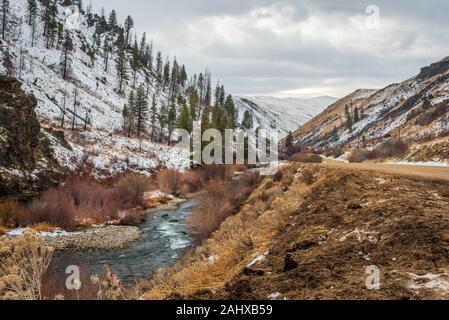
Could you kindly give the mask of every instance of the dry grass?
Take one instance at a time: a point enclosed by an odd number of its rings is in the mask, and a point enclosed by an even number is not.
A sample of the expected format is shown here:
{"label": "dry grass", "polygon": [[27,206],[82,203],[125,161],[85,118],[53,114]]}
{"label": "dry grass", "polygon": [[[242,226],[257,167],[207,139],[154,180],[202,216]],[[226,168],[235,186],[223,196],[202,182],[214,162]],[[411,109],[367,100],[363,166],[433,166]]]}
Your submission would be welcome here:
{"label": "dry grass", "polygon": [[54,232],[56,228],[56,227],[46,222],[42,222],[35,225],[31,226],[31,230],[32,229],[38,232]]}
{"label": "dry grass", "polygon": [[[263,181],[251,195],[238,214],[228,217],[213,235],[194,251],[185,256],[170,270],[159,270],[151,283],[151,288],[143,297],[147,299],[162,299],[190,297],[194,296],[199,291],[223,289],[226,283],[233,279],[257,256],[266,252],[274,236],[280,227],[286,223],[290,214],[300,206],[302,198],[311,189],[300,179],[292,181],[286,194],[281,185],[286,181],[280,173],[275,179],[268,178]],[[291,172],[291,167],[283,168],[283,172]]]}
{"label": "dry grass", "polygon": [[242,174],[239,180],[235,181],[225,182],[217,180],[210,181],[205,188],[206,194],[201,198],[201,202],[199,206],[192,214],[188,222],[191,230],[197,242],[201,242],[206,239],[209,235],[217,229],[223,221],[231,215],[237,212],[241,206],[254,189],[259,180],[258,175],[250,174]]}
{"label": "dry grass", "polygon": [[54,249],[44,245],[43,239],[34,231],[27,230],[23,236],[16,239],[0,238],[0,300],[42,300],[42,278],[50,263]]}

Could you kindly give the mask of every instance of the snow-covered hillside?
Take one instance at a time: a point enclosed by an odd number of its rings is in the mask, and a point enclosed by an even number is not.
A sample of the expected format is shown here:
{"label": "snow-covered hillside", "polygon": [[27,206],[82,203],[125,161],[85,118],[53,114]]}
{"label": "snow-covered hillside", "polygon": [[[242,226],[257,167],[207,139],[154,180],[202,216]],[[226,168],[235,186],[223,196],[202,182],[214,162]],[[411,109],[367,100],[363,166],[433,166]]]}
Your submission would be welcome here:
{"label": "snow-covered hillside", "polygon": [[[383,89],[377,91],[369,90],[359,90],[339,100],[311,121],[298,129],[294,133],[295,143],[319,148],[340,147],[356,147],[361,145],[374,146],[391,137],[404,139],[413,143],[420,144],[429,141],[443,139],[449,135],[449,58],[446,58],[427,67],[422,68],[420,73],[416,76],[400,83],[390,85]],[[352,125],[348,126],[348,111],[351,117]]]}
{"label": "snow-covered hillside", "polygon": [[[38,1],[38,16],[36,20],[35,39],[32,46],[32,27],[28,24],[27,7],[27,0],[15,0],[10,2],[10,21],[14,21],[14,27],[0,46],[0,56],[5,56],[9,51],[14,68],[14,74],[22,83],[22,87],[26,92],[34,94],[38,101],[37,114],[42,125],[64,131],[72,147],[72,151],[55,144],[53,147],[62,165],[73,168],[82,162],[86,162],[94,167],[98,176],[106,176],[119,173],[119,168],[131,170],[140,173],[147,174],[157,166],[184,168],[189,165],[187,154],[182,150],[150,142],[145,140],[140,149],[140,140],[136,138],[129,138],[119,134],[123,124],[122,112],[132,85],[132,81],[125,81],[123,92],[119,94],[118,85],[119,81],[116,68],[117,50],[112,46],[108,66],[106,71],[104,59],[100,52],[93,54],[89,51],[95,31],[95,26],[86,14],[75,12],[63,5],[57,5],[57,19],[62,24],[64,32],[68,32],[73,42],[72,63],[71,67],[72,73],[69,80],[63,80],[60,69],[61,50],[53,48],[48,49],[43,35],[44,23],[39,16],[43,9],[42,4]],[[152,70],[142,68],[137,73],[137,84],[145,83],[149,100],[157,89],[155,75]],[[167,92],[162,89],[158,96],[158,108],[167,98]],[[0,73],[4,75],[7,71],[4,66],[0,66]],[[64,109],[65,127],[60,128]],[[75,114],[75,127],[79,130],[71,131]]]}
{"label": "snow-covered hillside", "polygon": [[278,130],[281,138],[283,138],[291,131],[295,130],[298,126],[302,125],[317,115],[338,99],[336,98],[325,96],[307,99],[295,98],[280,98],[264,96],[257,96],[251,97],[242,96],[234,98],[235,103],[239,111],[240,118],[242,118],[245,111],[248,110],[253,116],[254,122],[254,126],[263,128],[267,130]]}
{"label": "snow-covered hillside", "polygon": [[[378,91],[370,90],[359,90],[339,100],[319,115],[295,131],[294,138],[296,144],[312,146],[323,149],[337,147],[349,149],[362,146],[372,148],[391,138],[405,140],[413,145],[412,152],[403,158],[408,159],[420,159],[420,161],[448,161],[447,147],[449,134],[449,57],[426,67],[422,68],[420,73],[414,77],[403,82],[390,85]],[[429,141],[433,147],[428,147]]]}

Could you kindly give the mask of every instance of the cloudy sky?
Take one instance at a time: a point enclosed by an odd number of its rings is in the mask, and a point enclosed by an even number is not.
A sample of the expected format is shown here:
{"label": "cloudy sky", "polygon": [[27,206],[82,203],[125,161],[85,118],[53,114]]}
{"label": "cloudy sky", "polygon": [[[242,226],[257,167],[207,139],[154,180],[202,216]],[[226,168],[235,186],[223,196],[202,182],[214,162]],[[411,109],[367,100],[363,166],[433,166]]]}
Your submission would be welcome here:
{"label": "cloudy sky", "polygon": [[190,73],[203,71],[206,66],[210,68],[215,79],[223,83],[232,94],[251,95],[299,96],[306,97],[321,95],[343,96],[358,88],[379,88],[415,75],[421,67],[449,55],[449,3],[445,0],[390,1],[332,0],[128,0],[92,0],[95,11],[99,12],[103,6],[108,14],[112,8],[117,9],[121,21],[129,14],[134,18],[137,32],[146,32],[154,41],[155,48],[171,56],[176,55],[179,61],[185,64]]}

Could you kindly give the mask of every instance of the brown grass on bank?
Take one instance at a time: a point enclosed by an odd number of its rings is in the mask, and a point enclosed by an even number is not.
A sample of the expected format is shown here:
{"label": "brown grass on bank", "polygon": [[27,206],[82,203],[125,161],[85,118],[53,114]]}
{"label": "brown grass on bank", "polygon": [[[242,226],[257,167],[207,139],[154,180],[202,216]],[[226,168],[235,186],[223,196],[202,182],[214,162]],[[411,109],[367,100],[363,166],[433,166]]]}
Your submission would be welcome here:
{"label": "brown grass on bank", "polygon": [[[285,224],[289,217],[301,204],[301,200],[310,189],[299,177],[296,181],[290,178],[298,172],[296,166],[290,166],[282,169],[282,173],[272,178],[267,178],[257,187],[237,214],[229,217],[223,221],[218,230],[213,233],[203,244],[177,262],[170,270],[159,270],[147,285],[148,289],[142,298],[149,299],[174,299],[194,297],[197,292],[206,292],[224,288],[225,284],[240,274],[253,259],[267,251],[271,241],[281,225]],[[286,194],[284,188],[290,189]]]}
{"label": "brown grass on bank", "polygon": [[227,182],[217,180],[213,180],[208,183],[205,188],[206,193],[201,199],[199,207],[193,212],[188,222],[196,241],[200,242],[204,240],[219,227],[222,222],[231,215],[237,212],[240,207],[254,189],[259,180],[257,174],[243,173],[238,180]]}

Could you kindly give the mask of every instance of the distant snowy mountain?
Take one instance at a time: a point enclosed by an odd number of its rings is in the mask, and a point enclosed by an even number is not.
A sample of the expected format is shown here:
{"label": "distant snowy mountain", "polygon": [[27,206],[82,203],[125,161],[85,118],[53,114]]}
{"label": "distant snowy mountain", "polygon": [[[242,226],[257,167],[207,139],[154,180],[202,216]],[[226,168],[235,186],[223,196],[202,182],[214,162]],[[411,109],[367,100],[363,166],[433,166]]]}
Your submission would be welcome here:
{"label": "distant snowy mountain", "polygon": [[289,133],[313,118],[338,99],[333,97],[325,96],[307,99],[297,98],[280,98],[265,96],[257,96],[251,97],[243,96],[239,96],[234,98],[236,106],[239,112],[239,117],[243,119],[243,114],[248,110],[253,116],[254,122],[254,126],[263,128],[267,130],[278,130],[281,138],[285,137]]}

